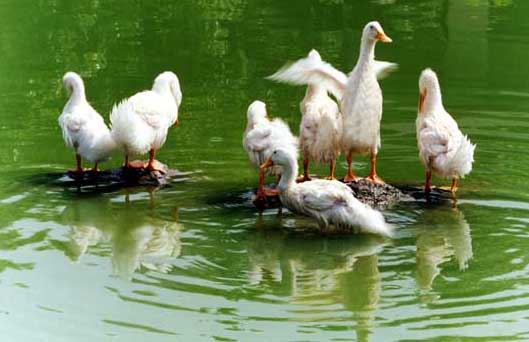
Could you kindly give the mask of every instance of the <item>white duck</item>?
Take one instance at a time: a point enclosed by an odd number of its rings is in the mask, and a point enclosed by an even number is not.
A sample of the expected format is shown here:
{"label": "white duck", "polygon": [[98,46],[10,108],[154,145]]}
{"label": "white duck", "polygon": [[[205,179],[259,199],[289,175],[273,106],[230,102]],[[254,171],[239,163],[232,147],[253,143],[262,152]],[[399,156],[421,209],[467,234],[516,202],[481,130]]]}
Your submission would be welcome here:
{"label": "white duck", "polygon": [[63,82],[66,89],[71,93],[70,97],[58,119],[59,124],[62,130],[63,138],[66,145],[74,150],[76,154],[76,168],[73,172],[82,172],[81,159],[84,158],[95,164],[94,165],[93,171],[98,171],[98,163],[107,160],[114,149],[115,145],[108,128],[103,119],[88,102],[86,98],[84,85],[83,81],[79,75],[73,72],[67,72],[63,78]]}
{"label": "white duck", "polygon": [[129,156],[143,154],[149,151],[149,160],[146,169],[162,171],[155,163],[155,152],[160,149],[166,140],[168,129],[171,125],[178,126],[178,111],[182,98],[179,80],[173,72],[164,72],[157,76],[151,90],[140,92],[114,106],[110,115],[112,135],[116,143],[125,153],[125,167],[135,167],[129,163]]}
{"label": "white duck", "polygon": [[[255,101],[248,107],[247,114],[247,125],[243,137],[243,146],[246,151],[253,166],[257,168],[268,158],[269,158],[274,150],[281,147],[287,150],[297,158],[297,148],[298,144],[297,139],[291,132],[287,124],[279,118],[275,118],[271,120],[268,117],[265,103],[260,101]],[[257,198],[262,199],[269,195],[273,195],[278,192],[270,189],[264,190],[264,178],[265,174],[263,169],[260,169],[259,176],[259,182],[257,192]],[[269,174],[274,175],[279,175],[282,171],[280,167],[269,168]]]}
{"label": "white duck", "polygon": [[[303,176],[297,181],[305,181],[310,180],[308,170],[309,158],[319,163],[330,163],[330,170],[328,179],[334,179],[335,163],[336,158],[340,155],[341,148],[342,118],[338,106],[334,100],[328,96],[327,89],[318,82],[308,83],[305,96],[300,104],[300,110],[302,115],[299,140],[300,146],[303,156]],[[321,55],[313,48],[305,59],[304,63],[318,63],[322,62]],[[269,78],[274,80],[274,75]]]}
{"label": "white duck", "polygon": [[348,182],[358,180],[352,170],[352,154],[371,153],[371,169],[368,179],[376,183],[384,183],[376,174],[376,157],[380,144],[380,123],[382,115],[382,93],[377,80],[386,76],[398,66],[394,63],[375,61],[374,50],[377,41],[388,42],[392,41],[384,32],[379,22],[374,21],[368,23],[363,30],[360,53],[356,66],[348,77],[327,63],[314,61],[308,62],[302,60],[284,68],[272,76],[273,79],[296,84],[305,84],[318,83],[327,88],[340,102],[340,106],[343,117],[342,149],[346,154],[348,166],[348,171],[344,181]]}
{"label": "white duck", "polygon": [[425,69],[421,74],[419,81],[420,96],[418,110],[418,116],[416,121],[417,139],[420,159],[426,169],[426,178],[425,191],[429,192],[431,188],[431,180],[432,172],[443,178],[452,178],[451,191],[455,192],[457,188],[457,179],[471,172],[475,147],[465,135],[460,131],[456,122],[444,108],[442,101],[440,86],[437,76],[431,69]]}
{"label": "white duck", "polygon": [[338,230],[349,230],[386,236],[391,236],[391,227],[385,221],[381,213],[364,204],[354,197],[352,190],[347,185],[335,180],[324,180],[320,179],[302,183],[296,183],[296,176],[298,167],[296,156],[289,151],[282,149],[276,149],[268,159],[260,167],[264,169],[276,165],[283,168],[278,188],[281,203],[285,205],[289,210],[307,215],[316,219],[322,230],[326,230],[331,224]]}

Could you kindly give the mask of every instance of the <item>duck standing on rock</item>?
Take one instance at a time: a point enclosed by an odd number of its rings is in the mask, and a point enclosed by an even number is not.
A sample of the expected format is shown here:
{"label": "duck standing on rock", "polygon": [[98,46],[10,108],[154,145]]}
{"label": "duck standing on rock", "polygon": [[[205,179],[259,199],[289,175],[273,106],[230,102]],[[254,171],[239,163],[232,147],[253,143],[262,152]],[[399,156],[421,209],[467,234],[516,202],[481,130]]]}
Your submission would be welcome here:
{"label": "duck standing on rock", "polygon": [[425,69],[421,74],[419,81],[420,98],[418,108],[418,116],[416,121],[417,139],[420,159],[426,169],[426,176],[425,191],[430,193],[432,172],[441,177],[452,178],[451,190],[453,194],[457,189],[457,179],[471,172],[475,147],[465,135],[460,131],[456,122],[444,108],[442,101],[440,86],[436,73],[430,69]]}
{"label": "duck standing on rock", "polygon": [[393,41],[386,34],[378,22],[374,21],[368,23],[363,30],[361,42],[360,54],[356,65],[348,77],[325,62],[315,63],[306,63],[299,61],[290,66],[286,66],[271,77],[276,80],[294,84],[310,84],[317,83],[327,88],[340,102],[340,107],[343,118],[341,148],[346,154],[348,166],[347,174],[344,179],[345,182],[357,181],[359,178],[352,172],[352,155],[370,153],[371,157],[371,170],[367,179],[375,183],[381,184],[385,183],[376,175],[376,158],[380,145],[380,123],[382,116],[382,93],[377,80],[386,76],[397,67],[395,63],[376,61],[374,54],[375,44],[379,41],[388,43]]}
{"label": "duck standing on rock", "polygon": [[385,236],[392,236],[392,227],[386,223],[382,214],[356,199],[351,190],[347,185],[335,180],[325,180],[319,179],[302,183],[296,183],[296,178],[298,166],[296,156],[289,151],[280,148],[273,151],[272,155],[261,165],[262,169],[278,166],[282,167],[281,177],[278,186],[279,195],[282,204],[292,211],[307,215],[316,219],[322,231],[326,231],[331,224],[338,231],[349,231],[360,232]]}
{"label": "duck standing on rock", "polygon": [[92,171],[99,171],[98,167],[98,163],[109,159],[110,155],[115,148],[115,144],[108,128],[100,114],[96,112],[86,99],[84,84],[82,78],[77,74],[73,72],[67,72],[63,78],[64,87],[71,93],[70,97],[58,119],[59,124],[62,130],[63,138],[66,145],[74,150],[76,155],[76,169],[71,171],[78,173],[84,172],[81,166],[81,159],[84,158],[95,164]]}
{"label": "duck standing on rock", "polygon": [[[133,167],[146,168],[151,171],[157,171],[164,172],[162,167],[155,160],[155,152],[160,149],[166,139],[168,130],[171,125],[178,126],[178,111],[182,98],[179,80],[173,72],[164,72],[156,77],[152,89],[140,92],[114,106],[110,115],[112,135],[116,143],[125,153],[125,160],[124,167],[129,168]],[[149,151],[149,160],[147,164],[135,165],[129,162],[129,156],[143,154]]]}
{"label": "duck standing on rock", "polygon": [[[340,155],[341,149],[342,119],[337,103],[329,96],[326,88],[319,82],[308,83],[305,96],[300,104],[300,110],[302,114],[299,137],[300,149],[303,155],[303,176],[297,180],[301,182],[310,180],[308,170],[309,158],[319,163],[330,163],[329,179],[334,179],[335,165],[336,158]],[[307,57],[299,62],[309,64],[316,64],[323,63],[320,54],[315,50],[311,50]],[[283,69],[281,73],[289,73],[296,70],[287,70]],[[275,74],[268,78],[275,80]],[[346,78],[343,74],[344,83]],[[278,81],[282,80],[279,76]]]}
{"label": "duck standing on rock", "polygon": [[[257,168],[269,158],[274,150],[281,147],[287,150],[297,158],[298,140],[291,132],[287,124],[279,118],[269,119],[268,117],[265,103],[260,101],[255,101],[248,107],[247,114],[247,125],[243,137],[243,146],[248,155],[253,166]],[[259,201],[265,200],[267,196],[272,196],[277,195],[277,191],[270,189],[264,189],[264,184],[265,170],[260,168],[259,173],[259,181],[256,196]],[[282,167],[279,166],[268,169],[268,173],[272,175],[280,175],[282,171]]]}

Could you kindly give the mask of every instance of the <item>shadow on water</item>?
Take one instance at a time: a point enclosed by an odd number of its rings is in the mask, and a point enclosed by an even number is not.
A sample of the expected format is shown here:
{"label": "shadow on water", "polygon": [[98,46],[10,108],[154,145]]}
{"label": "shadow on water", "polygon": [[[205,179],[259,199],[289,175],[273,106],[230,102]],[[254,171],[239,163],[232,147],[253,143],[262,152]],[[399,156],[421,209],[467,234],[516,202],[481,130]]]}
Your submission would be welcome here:
{"label": "shadow on water", "polygon": [[108,193],[118,191],[124,188],[141,187],[145,187],[149,189],[159,189],[166,186],[170,186],[175,183],[184,182],[190,179],[192,172],[183,172],[176,170],[171,170],[167,175],[154,175],[147,172],[133,172],[129,174],[122,171],[122,168],[117,168],[96,173],[89,171],[84,172],[81,177],[77,177],[70,172],[54,172],[30,175],[23,180],[26,182],[34,185],[55,186],[79,192]]}

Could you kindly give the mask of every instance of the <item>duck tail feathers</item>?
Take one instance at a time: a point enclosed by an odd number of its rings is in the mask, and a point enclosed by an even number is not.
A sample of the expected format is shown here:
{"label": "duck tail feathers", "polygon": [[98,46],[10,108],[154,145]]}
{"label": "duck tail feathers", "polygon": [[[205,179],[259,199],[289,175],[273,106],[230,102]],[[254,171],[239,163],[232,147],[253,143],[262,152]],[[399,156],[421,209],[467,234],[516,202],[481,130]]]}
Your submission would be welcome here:
{"label": "duck tail feathers", "polygon": [[471,143],[467,136],[461,137],[461,143],[457,151],[452,160],[452,164],[458,171],[459,176],[463,177],[467,174],[471,172],[474,159],[474,153],[476,145]]}
{"label": "duck tail feathers", "polygon": [[391,237],[393,234],[393,227],[385,221],[384,217],[381,212],[373,209],[368,206],[366,206],[365,210],[362,210],[358,218],[360,228],[363,232],[387,237]]}

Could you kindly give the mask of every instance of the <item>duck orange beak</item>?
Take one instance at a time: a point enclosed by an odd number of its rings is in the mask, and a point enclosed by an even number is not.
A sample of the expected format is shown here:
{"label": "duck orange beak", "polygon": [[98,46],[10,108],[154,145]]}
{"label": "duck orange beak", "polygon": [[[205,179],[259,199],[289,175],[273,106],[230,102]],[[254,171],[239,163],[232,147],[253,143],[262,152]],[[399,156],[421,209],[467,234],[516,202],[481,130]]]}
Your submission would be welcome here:
{"label": "duck orange beak", "polygon": [[392,39],[386,35],[383,31],[378,31],[378,32],[375,38],[377,40],[386,43],[391,43],[392,41]]}
{"label": "duck orange beak", "polygon": [[423,108],[424,102],[426,95],[426,90],[423,90],[425,91],[420,93],[418,108],[419,113],[421,113]]}
{"label": "duck orange beak", "polygon": [[260,165],[261,170],[262,169],[265,169],[270,167],[274,165],[274,164],[271,158],[268,158],[265,162]]}
{"label": "duck orange beak", "polygon": [[179,126],[179,122],[177,118],[174,124],[174,127],[178,127]]}

